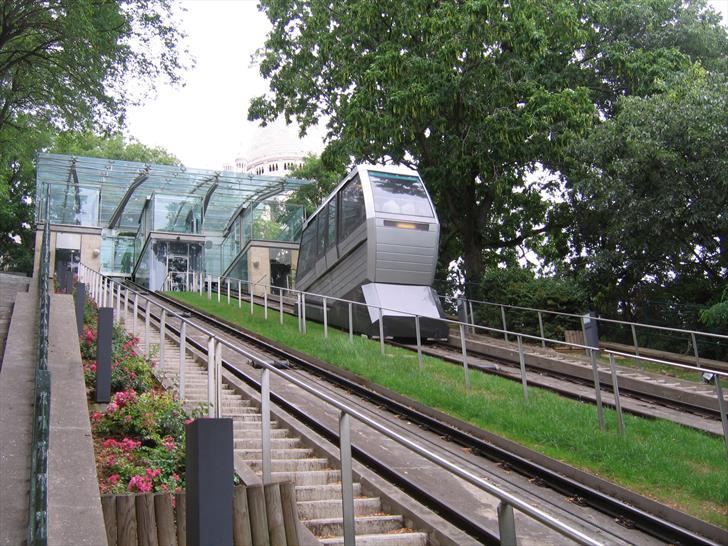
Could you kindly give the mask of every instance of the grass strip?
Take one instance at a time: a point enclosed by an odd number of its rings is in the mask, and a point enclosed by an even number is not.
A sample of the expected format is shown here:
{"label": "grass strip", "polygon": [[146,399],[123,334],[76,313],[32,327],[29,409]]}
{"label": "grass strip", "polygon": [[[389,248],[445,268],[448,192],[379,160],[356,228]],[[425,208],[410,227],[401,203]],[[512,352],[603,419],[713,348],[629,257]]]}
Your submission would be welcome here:
{"label": "grass strip", "polygon": [[433,357],[424,357],[424,370],[418,370],[416,353],[387,345],[386,355],[380,355],[379,342],[356,336],[351,343],[346,333],[330,328],[328,338],[323,338],[323,325],[309,321],[305,336],[298,332],[297,317],[284,315],[284,325],[280,324],[277,309],[269,308],[266,321],[262,306],[255,305],[253,315],[247,303],[239,309],[237,301],[207,300],[205,295],[175,292],[168,295],[276,341],[340,367],[469,423],[503,436],[556,459],[614,482],[721,527],[728,528],[728,465],[723,440],[664,420],[652,420],[625,414],[625,437],[618,436],[615,412],[605,408],[607,431],[599,431],[595,406],[561,397],[554,393],[534,387],[529,388],[529,403],[524,402],[521,384],[495,376],[471,372],[471,388],[467,392],[464,387],[463,369]]}

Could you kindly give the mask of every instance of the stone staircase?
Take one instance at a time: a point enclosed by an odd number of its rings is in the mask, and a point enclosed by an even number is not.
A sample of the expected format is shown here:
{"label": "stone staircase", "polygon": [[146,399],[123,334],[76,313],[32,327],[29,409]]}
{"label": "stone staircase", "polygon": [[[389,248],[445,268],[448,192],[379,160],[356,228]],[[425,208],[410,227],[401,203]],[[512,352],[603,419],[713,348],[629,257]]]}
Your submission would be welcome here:
{"label": "stone staircase", "polygon": [[5,273],[0,273],[0,369],[1,367],[11,318],[16,298],[17,292],[27,292],[31,278],[23,276]]}
{"label": "stone staircase", "polygon": [[[315,455],[298,436],[294,436],[275,420],[271,418],[272,481],[290,481],[295,482],[299,516],[303,524],[325,545],[344,545],[340,474],[336,463]],[[358,546],[423,546],[428,544],[428,534],[405,528],[403,516],[383,513],[380,498],[362,496],[361,484],[354,483],[354,498],[356,540]],[[258,402],[245,397],[223,382],[221,403],[222,415],[233,419],[234,448],[236,454],[258,475],[262,474],[261,415]],[[191,405],[206,403],[208,390],[206,363],[199,362],[188,352],[185,358],[185,401]],[[177,344],[168,339],[165,343],[165,361],[156,367],[156,372],[165,384],[178,385],[179,349]],[[140,338],[140,347],[145,347],[143,319],[138,318],[138,330],[135,335]],[[152,326],[150,330],[150,342],[153,348],[159,344],[159,331]],[[130,312],[125,322],[128,327],[132,324]]]}

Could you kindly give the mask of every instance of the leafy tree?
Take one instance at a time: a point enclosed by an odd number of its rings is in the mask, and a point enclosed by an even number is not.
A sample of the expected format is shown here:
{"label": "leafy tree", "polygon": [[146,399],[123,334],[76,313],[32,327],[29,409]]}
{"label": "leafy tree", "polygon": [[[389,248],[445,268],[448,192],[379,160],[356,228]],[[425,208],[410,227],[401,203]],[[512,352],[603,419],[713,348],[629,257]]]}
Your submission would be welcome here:
{"label": "leafy tree", "polygon": [[[184,37],[175,20],[176,5],[170,0],[4,0],[0,5],[0,200],[0,268],[29,271],[32,263],[34,176],[34,157],[37,150],[46,149],[54,143],[53,134],[59,130],[87,130],[91,127],[111,129],[122,127],[126,106],[139,101],[162,80],[178,84],[189,57],[181,44]],[[92,154],[94,147],[81,146]]]}
{"label": "leafy tree", "polygon": [[[152,90],[161,77],[178,84],[187,53],[180,50],[180,41],[184,36],[176,24],[174,4],[169,0],[48,0],[43,2],[23,0],[5,0],[0,8],[0,136],[7,125],[18,125],[23,114],[47,121],[54,126],[80,128],[90,121],[102,121],[112,125],[123,120],[125,106],[139,98],[132,90]],[[132,78],[136,86],[127,85]]]}
{"label": "leafy tree", "polygon": [[709,302],[722,289],[728,269],[728,91],[728,79],[722,75],[709,73],[697,66],[672,81],[661,84],[661,92],[648,97],[626,97],[616,103],[616,115],[593,131],[590,136],[574,148],[574,157],[580,160],[581,170],[572,174],[570,197],[574,212],[574,222],[566,232],[572,244],[572,266],[583,271],[584,280],[596,290],[601,304],[619,303],[620,310],[633,316],[641,301],[654,298],[674,301]]}
{"label": "leafy tree", "polygon": [[[88,131],[79,132],[67,131],[54,136],[49,129],[28,132],[4,144],[2,157],[16,158],[0,165],[0,269],[31,273],[35,238],[33,226],[33,205],[29,196],[34,196],[35,180],[35,165],[33,159],[37,150],[44,149],[53,153],[165,164],[181,164],[177,158],[162,148],[145,146],[133,138],[127,140],[119,133],[101,135]],[[15,129],[6,128],[4,133],[8,134]]]}
{"label": "leafy tree", "polygon": [[[702,0],[685,5],[679,0],[560,0],[509,2],[498,0],[439,1],[435,0],[383,1],[354,0],[347,2],[262,0],[261,5],[274,26],[261,53],[260,73],[269,80],[270,93],[252,100],[248,117],[270,122],[283,112],[287,119],[295,118],[304,130],[324,116],[328,121],[328,154],[365,160],[407,163],[417,167],[435,200],[442,225],[441,264],[462,256],[467,281],[480,281],[484,267],[513,261],[519,244],[539,248],[552,240],[570,220],[558,203],[562,189],[557,177],[569,164],[569,145],[605,117],[613,116],[618,97],[627,94],[647,94],[655,91],[655,82],[701,58],[716,69],[725,66],[727,39],[715,15]],[[547,249],[556,256],[567,251],[563,247]]]}
{"label": "leafy tree", "polygon": [[703,311],[700,315],[701,320],[706,326],[717,328],[728,328],[728,286],[724,291],[720,302]]}
{"label": "leafy tree", "polygon": [[291,173],[292,177],[316,181],[315,184],[309,184],[297,189],[288,201],[304,205],[305,212],[307,216],[311,215],[343,178],[347,172],[345,166],[330,159],[310,155],[305,158],[302,166],[297,168]]}

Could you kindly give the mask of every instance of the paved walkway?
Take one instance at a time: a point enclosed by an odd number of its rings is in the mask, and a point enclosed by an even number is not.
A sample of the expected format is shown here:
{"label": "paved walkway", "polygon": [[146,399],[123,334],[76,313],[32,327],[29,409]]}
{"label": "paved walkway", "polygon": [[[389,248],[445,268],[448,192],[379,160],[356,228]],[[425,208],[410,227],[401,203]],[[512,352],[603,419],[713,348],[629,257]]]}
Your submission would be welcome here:
{"label": "paved walkway", "polygon": [[29,284],[31,280],[29,277],[5,273],[0,273],[0,370],[2,365],[3,355],[11,318],[17,292],[27,292]]}
{"label": "paved walkway", "polygon": [[33,399],[35,384],[37,316],[37,288],[31,283],[29,292],[17,294],[0,373],[0,545],[14,546],[25,544],[27,523],[33,407]]}

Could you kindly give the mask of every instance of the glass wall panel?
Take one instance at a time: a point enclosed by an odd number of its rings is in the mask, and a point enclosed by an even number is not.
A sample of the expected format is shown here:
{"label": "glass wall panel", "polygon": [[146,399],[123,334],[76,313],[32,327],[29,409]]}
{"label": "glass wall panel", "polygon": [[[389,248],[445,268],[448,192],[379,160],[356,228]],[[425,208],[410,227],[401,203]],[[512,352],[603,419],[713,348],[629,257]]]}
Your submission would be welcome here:
{"label": "glass wall panel", "polygon": [[156,231],[190,233],[198,233],[201,222],[201,202],[199,198],[186,196],[159,194],[154,194],[152,198],[153,204],[153,230]]}
{"label": "glass wall panel", "polygon": [[99,198],[100,192],[99,188],[80,187],[73,184],[50,184],[49,188],[50,206],[50,223],[94,227],[99,226]]}
{"label": "glass wall panel", "polygon": [[243,281],[248,281],[248,251],[246,251],[240,258],[230,272],[229,277],[233,279],[239,279]]}
{"label": "glass wall panel", "polygon": [[105,274],[131,274],[135,263],[135,238],[126,236],[116,237],[102,235],[101,248],[101,272]]}
{"label": "glass wall panel", "polygon": [[[258,240],[281,241],[299,241],[303,220],[303,206],[275,201],[264,201],[255,205],[252,210],[252,225],[251,238]],[[246,211],[245,215],[250,215],[251,213]]]}
{"label": "glass wall panel", "polygon": [[229,232],[222,245],[222,263],[221,270],[224,272],[241,250],[241,226],[242,220],[240,215],[233,224]]}

